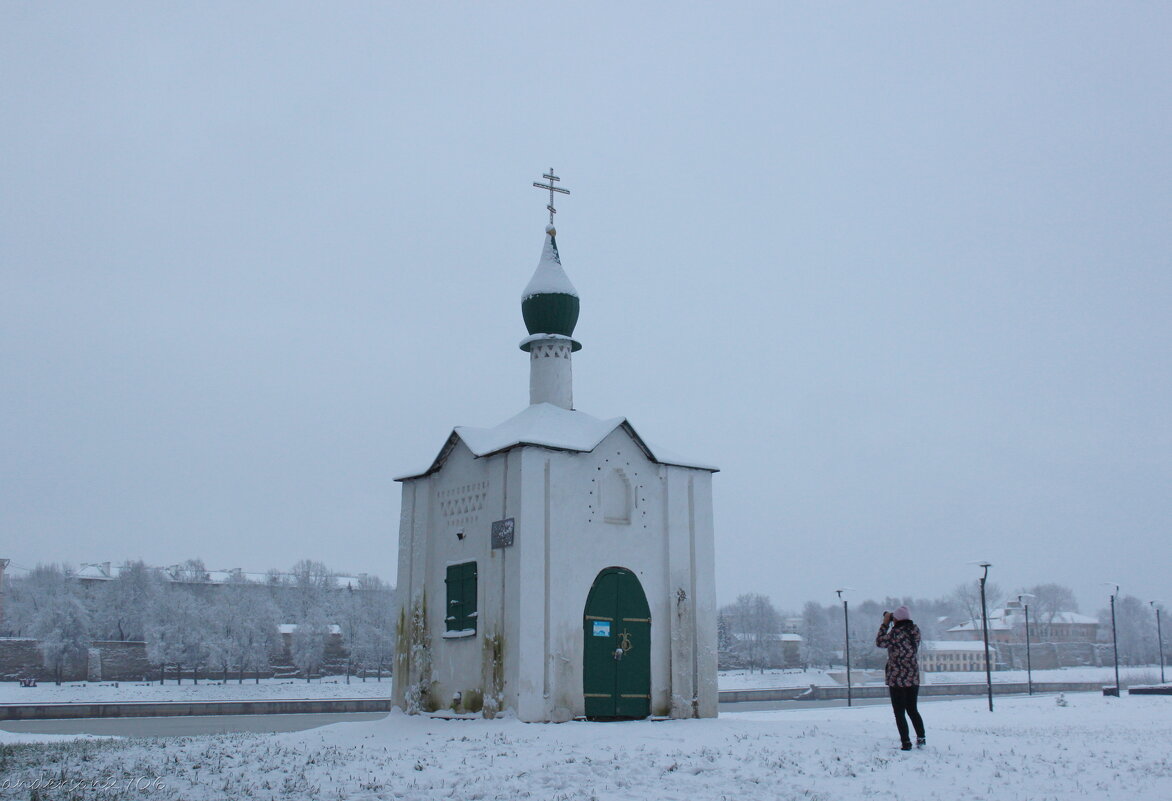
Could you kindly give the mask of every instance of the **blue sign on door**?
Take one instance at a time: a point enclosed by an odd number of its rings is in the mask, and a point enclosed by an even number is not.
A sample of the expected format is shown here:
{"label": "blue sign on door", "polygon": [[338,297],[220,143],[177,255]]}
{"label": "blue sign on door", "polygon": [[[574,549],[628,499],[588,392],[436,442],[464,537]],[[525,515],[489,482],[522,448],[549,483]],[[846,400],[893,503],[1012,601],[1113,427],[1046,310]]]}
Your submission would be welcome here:
{"label": "blue sign on door", "polygon": [[598,621],[593,621],[593,636],[598,637],[606,637],[610,636],[610,629],[611,625],[610,622]]}

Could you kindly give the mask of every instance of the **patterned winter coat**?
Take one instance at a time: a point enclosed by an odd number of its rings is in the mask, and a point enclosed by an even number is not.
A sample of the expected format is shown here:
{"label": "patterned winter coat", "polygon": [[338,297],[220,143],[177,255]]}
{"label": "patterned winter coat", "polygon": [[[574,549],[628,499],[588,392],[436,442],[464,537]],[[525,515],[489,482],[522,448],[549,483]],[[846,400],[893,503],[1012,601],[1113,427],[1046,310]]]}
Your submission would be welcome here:
{"label": "patterned winter coat", "polygon": [[919,686],[919,676],[918,651],[921,639],[919,628],[910,620],[903,620],[895,623],[889,630],[885,624],[881,624],[876,641],[876,647],[888,649],[888,659],[885,669],[886,685],[892,687],[906,687]]}

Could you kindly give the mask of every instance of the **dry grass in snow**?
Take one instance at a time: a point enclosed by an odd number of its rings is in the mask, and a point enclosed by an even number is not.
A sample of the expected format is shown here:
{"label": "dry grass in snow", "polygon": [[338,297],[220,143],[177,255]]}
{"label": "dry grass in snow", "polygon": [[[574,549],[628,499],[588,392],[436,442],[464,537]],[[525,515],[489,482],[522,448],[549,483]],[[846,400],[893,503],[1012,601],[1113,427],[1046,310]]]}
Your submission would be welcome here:
{"label": "dry grass in snow", "polygon": [[381,721],[336,725],[294,734],[216,736],[150,740],[78,739],[22,744],[18,735],[0,735],[0,798],[30,798],[29,784],[38,777],[100,783],[97,788],[41,790],[38,798],[265,799],[540,799],[546,801],[637,799],[685,801],[884,798],[1019,801],[1074,800],[1166,801],[1172,797],[1172,697],[1112,698],[1085,694],[1068,696],[1062,706],[1054,696],[998,699],[995,713],[988,712],[983,699],[931,703],[923,707],[929,738],[928,749],[900,753],[890,710],[884,706],[728,714],[716,720],[609,723],[525,724],[512,720],[436,720],[393,713]]}

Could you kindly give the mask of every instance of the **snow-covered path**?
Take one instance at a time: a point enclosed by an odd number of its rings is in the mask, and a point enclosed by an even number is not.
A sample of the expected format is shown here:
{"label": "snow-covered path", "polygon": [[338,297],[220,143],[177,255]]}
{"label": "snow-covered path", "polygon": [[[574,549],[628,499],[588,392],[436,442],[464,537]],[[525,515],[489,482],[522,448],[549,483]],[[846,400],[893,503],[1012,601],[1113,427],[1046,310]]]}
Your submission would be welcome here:
{"label": "snow-covered path", "polygon": [[[656,799],[682,801],[899,798],[908,801],[945,798],[1038,801],[1075,798],[1162,801],[1172,797],[1172,697],[1113,698],[1084,694],[1067,696],[1064,707],[1053,696],[1003,699],[990,714],[982,698],[931,705],[924,709],[930,744],[924,751],[899,752],[889,709],[879,707],[729,714],[715,720],[614,723],[523,724],[513,720],[436,720],[393,713],[381,721],[338,725],[294,734],[224,736],[153,740],[65,740],[52,744],[4,747],[0,798],[29,798],[28,784],[42,771],[69,779],[112,779],[119,787],[157,777],[165,789],[153,785],[121,795],[91,790],[80,797],[326,799]],[[20,741],[19,735],[0,734],[0,744]],[[67,793],[49,792],[43,798],[71,798]]]}

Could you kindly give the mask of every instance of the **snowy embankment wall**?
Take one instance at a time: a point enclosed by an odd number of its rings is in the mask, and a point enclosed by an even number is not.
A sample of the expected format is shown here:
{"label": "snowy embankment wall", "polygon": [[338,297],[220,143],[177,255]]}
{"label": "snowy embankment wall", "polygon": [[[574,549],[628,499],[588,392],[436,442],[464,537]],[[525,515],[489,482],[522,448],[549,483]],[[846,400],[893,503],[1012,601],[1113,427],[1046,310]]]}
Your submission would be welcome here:
{"label": "snowy embankment wall", "polygon": [[[60,677],[62,681],[136,681],[159,678],[159,667],[151,663],[147,656],[146,643],[139,641],[93,641],[88,651],[88,660],[66,660]],[[28,638],[0,638],[0,681],[15,681],[26,677],[45,682],[57,679],[53,667],[44,665],[42,653],[37,640]],[[272,653],[269,670],[258,671],[261,679],[278,675],[292,676],[298,672],[292,665],[289,634],[282,634],[282,650]],[[332,635],[327,641],[323,668],[328,672],[341,672],[346,664],[346,652],[339,635]],[[223,671],[212,666],[202,666],[197,674],[201,680],[223,678]],[[193,674],[190,668],[184,667],[183,679],[190,679]],[[248,671],[245,675],[249,680],[257,677],[257,671]],[[174,678],[174,670],[169,668],[167,678]],[[230,672],[230,678],[237,678],[236,672]]]}
{"label": "snowy embankment wall", "polygon": [[[145,643],[134,641],[96,641],[90,644],[87,660],[67,659],[60,676],[61,681],[128,681],[139,680],[157,673],[157,668],[152,667],[147,657]],[[34,678],[40,681],[50,681],[57,678],[52,667],[44,664],[42,652],[37,641],[33,639],[0,639],[0,681],[14,681],[25,678]]]}

